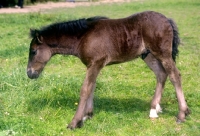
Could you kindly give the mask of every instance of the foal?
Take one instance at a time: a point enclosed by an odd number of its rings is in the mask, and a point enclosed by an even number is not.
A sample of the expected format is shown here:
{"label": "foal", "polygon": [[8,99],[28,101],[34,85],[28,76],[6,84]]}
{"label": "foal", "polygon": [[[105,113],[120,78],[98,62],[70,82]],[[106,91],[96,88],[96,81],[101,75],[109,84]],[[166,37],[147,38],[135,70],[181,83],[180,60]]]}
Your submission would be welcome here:
{"label": "foal", "polygon": [[151,11],[145,11],[147,12],[138,13],[122,19],[109,19],[105,17],[96,17],[52,24],[39,30],[31,30],[31,34],[32,40],[30,44],[29,59],[28,61],[27,72],[28,77],[32,79],[38,78],[43,69],[52,56],[56,54],[62,54],[73,55],[79,58],[84,63],[87,68],[86,75],[81,88],[79,105],[73,119],[67,128],[73,129],[77,127],[81,127],[83,124],[83,120],[87,118],[91,118],[93,114],[93,96],[97,77],[100,71],[104,66],[129,61],[141,56],[144,61],[156,75],[157,83],[155,93],[151,103],[150,118],[158,118],[157,112],[161,112],[160,102],[165,82],[168,76],[174,86],[179,105],[179,112],[177,118],[177,122],[182,122],[189,113],[189,109],[185,100],[181,85],[181,76],[175,64],[175,60],[178,53],[178,46],[179,42],[178,31],[175,23],[170,19],[159,13]]}

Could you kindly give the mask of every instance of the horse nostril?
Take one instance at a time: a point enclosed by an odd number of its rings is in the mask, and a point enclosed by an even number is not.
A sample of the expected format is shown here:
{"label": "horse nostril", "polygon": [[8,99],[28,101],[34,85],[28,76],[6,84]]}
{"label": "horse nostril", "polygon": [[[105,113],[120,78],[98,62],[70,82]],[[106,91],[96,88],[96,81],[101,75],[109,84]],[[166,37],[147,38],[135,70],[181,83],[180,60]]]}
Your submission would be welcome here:
{"label": "horse nostril", "polygon": [[29,70],[27,72],[28,77],[31,78],[32,78],[32,72],[33,71]]}
{"label": "horse nostril", "polygon": [[39,75],[37,71],[32,72],[32,70],[28,70],[27,73],[27,74],[30,79],[34,79],[39,77]]}

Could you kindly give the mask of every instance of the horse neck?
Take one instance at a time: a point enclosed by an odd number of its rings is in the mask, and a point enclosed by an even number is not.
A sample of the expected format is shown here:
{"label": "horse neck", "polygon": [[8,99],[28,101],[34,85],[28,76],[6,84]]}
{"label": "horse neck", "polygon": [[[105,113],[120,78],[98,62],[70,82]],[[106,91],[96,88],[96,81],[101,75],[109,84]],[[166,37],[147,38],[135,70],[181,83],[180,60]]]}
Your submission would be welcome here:
{"label": "horse neck", "polygon": [[51,47],[51,51],[53,55],[57,54],[70,55],[78,56],[79,52],[78,51],[78,45],[80,40],[78,38],[74,37],[62,37],[56,40],[57,42],[56,44]]}

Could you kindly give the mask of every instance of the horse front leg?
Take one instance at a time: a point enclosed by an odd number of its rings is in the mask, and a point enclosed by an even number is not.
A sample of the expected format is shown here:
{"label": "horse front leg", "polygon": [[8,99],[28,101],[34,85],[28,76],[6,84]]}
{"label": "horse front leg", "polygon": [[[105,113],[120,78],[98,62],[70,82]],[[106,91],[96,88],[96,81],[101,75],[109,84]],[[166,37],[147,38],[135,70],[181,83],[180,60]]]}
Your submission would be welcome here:
{"label": "horse front leg", "polygon": [[158,114],[156,113],[162,112],[162,107],[161,109],[160,103],[162,95],[163,89],[164,91],[164,86],[167,78],[167,74],[161,63],[150,53],[144,60],[145,62],[150,68],[154,73],[156,75],[157,83],[155,91],[154,96],[151,102],[151,107],[149,117],[152,118],[157,118],[158,116]]}
{"label": "horse front leg", "polygon": [[80,99],[78,107],[76,112],[71,122],[68,126],[69,129],[74,129],[78,127],[78,128],[82,127],[83,123],[83,121],[87,118],[92,116],[93,112],[93,95],[95,87],[96,81],[97,76],[101,68],[97,66],[90,66],[87,70],[86,76],[82,86],[81,89],[80,95]]}

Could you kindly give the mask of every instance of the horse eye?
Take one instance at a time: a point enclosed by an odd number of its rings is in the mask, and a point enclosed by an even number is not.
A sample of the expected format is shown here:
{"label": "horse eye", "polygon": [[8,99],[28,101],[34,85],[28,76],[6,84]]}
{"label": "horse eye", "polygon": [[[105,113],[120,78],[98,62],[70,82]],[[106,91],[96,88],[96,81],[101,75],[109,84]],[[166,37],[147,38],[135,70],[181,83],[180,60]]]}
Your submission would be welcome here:
{"label": "horse eye", "polygon": [[34,55],[38,54],[37,53],[37,50],[31,50],[31,54]]}

